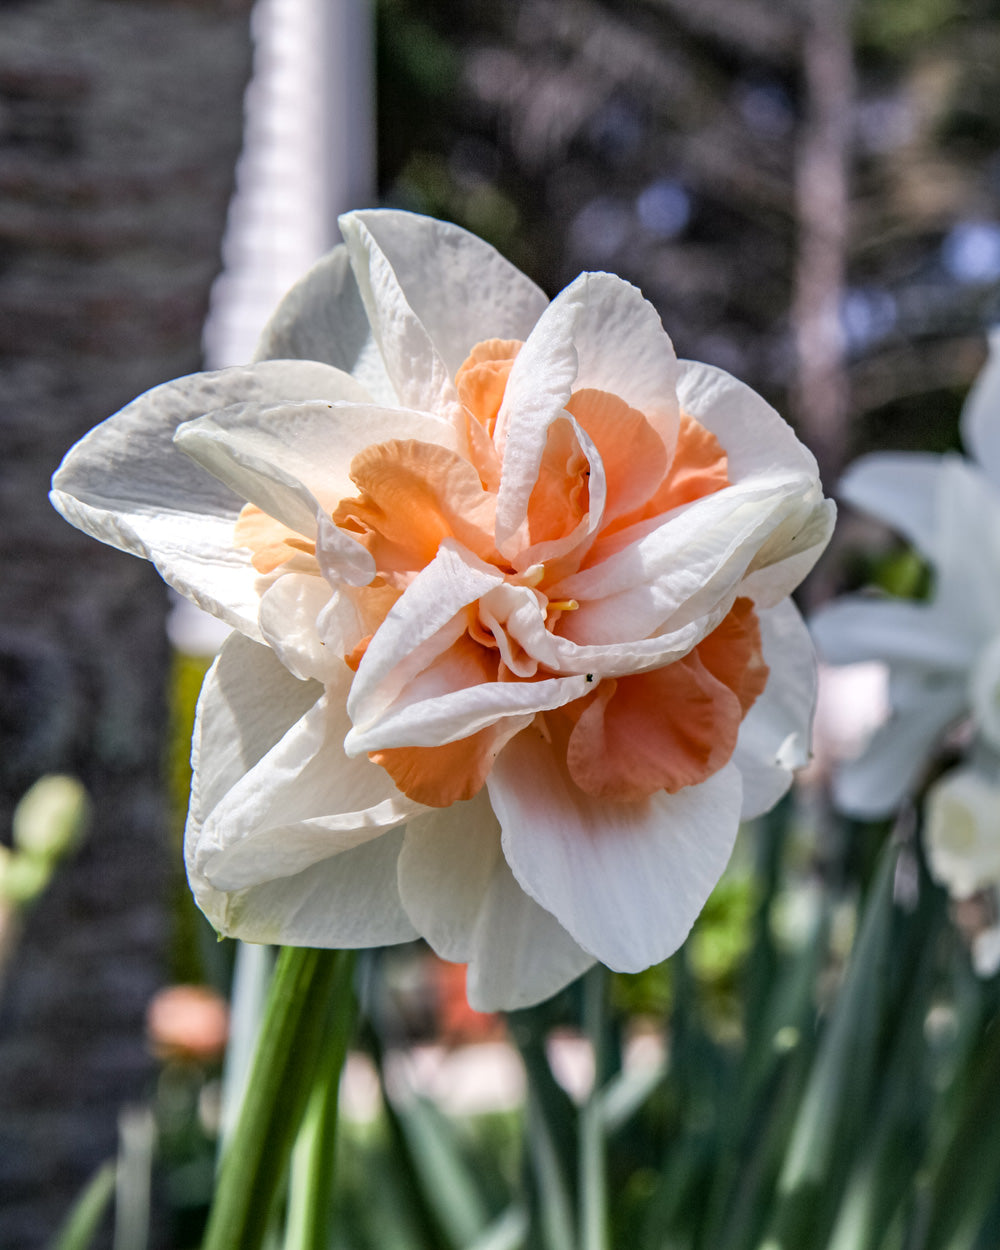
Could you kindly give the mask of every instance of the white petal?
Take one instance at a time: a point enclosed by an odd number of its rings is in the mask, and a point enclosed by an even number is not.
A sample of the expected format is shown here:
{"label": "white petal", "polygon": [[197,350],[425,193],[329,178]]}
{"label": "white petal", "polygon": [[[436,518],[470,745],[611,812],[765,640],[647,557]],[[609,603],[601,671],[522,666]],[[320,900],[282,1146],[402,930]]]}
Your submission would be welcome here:
{"label": "white petal", "polygon": [[964,682],[956,679],[923,681],[916,677],[894,672],[891,687],[893,714],[888,723],[876,732],[858,758],[845,764],[834,778],[833,795],[836,806],[849,814],[863,818],[877,818],[890,815],[917,786],[933,751],[939,746],[946,730],[963,711],[966,697]]}
{"label": "white petal", "polygon": [[579,361],[574,389],[592,388],[614,394],[645,415],[664,442],[670,456],[676,443],[679,415],[677,392],[679,368],[672,342],[664,330],[658,313],[635,286],[610,273],[587,273],[571,284],[582,288],[581,308],[572,325],[572,339]]}
{"label": "white petal", "polygon": [[513,363],[507,383],[494,437],[503,460],[496,515],[496,535],[498,546],[503,550],[524,522],[531,493],[537,480],[550,426],[563,417],[572,392],[579,364],[572,338],[573,324],[582,314],[583,290],[578,279],[552,302],[544,312]]}
{"label": "white petal", "polygon": [[677,364],[673,349],[655,311],[634,287],[609,274],[582,274],[547,307],[512,366],[494,437],[504,459],[497,508],[497,538],[502,550],[522,524],[544,451],[550,424],[561,417],[574,389],[593,388],[610,392],[646,414],[671,454],[676,441],[678,418],[675,388]]}
{"label": "white petal", "polygon": [[682,410],[695,417],[718,438],[727,455],[729,479],[734,483],[760,476],[781,475],[815,482],[819,476],[816,461],[791,428],[765,400],[749,387],[718,368],[702,363],[679,361],[678,394]]}
{"label": "white petal", "polygon": [[714,609],[728,597],[730,605],[757,553],[799,508],[797,485],[785,479],[760,477],[751,484],[738,484],[697,500],[671,514],[663,522],[605,560],[563,580],[551,593],[579,600],[580,607],[561,627],[575,641],[592,645],[642,639],[660,631],[679,629]]}
{"label": "white petal", "polygon": [[905,537],[926,555],[933,555],[935,548],[937,494],[944,457],[924,453],[874,453],[857,459],[847,471],[838,486],[838,496],[853,507],[876,517]]}
{"label": "white petal", "polygon": [[461,610],[504,581],[498,570],[482,562],[453,540],[445,538],[431,563],[421,570],[376,631],[358,669],[347,706],[352,720],[359,729],[371,724],[428,664],[456,641],[467,629]]}
{"label": "white petal", "polygon": [[266,754],[321,696],[323,688],[316,683],[296,680],[269,649],[234,633],[226,640],[206,678],[198,705],[192,745],[192,792],[185,839],[185,858],[195,893],[213,923],[219,923],[216,912],[221,900],[196,875],[194,867],[202,839],[203,820],[235,784]]}
{"label": "white petal", "polygon": [[758,610],[763,656],[770,670],[766,687],[742,723],[733,761],[743,776],[743,799],[742,820],[751,819],[769,810],[790,787],[794,770],[808,763],[817,687],[817,664],[810,635],[795,605],[790,599],[771,609]]}
{"label": "white petal", "polygon": [[395,865],[403,834],[394,830],[294,874],[235,891],[220,890],[203,875],[198,864],[216,843],[219,830],[209,823],[219,815],[231,793],[298,725],[322,689],[318,684],[293,679],[269,650],[234,634],[224,645],[206,683],[199,706],[193,744],[194,779],[184,848],[189,880],[198,903],[219,932],[249,941],[320,946],[363,946],[410,940],[416,935],[399,904]]}
{"label": "white petal", "polygon": [[937,605],[853,595],[843,597],[822,609],[811,619],[810,628],[822,659],[835,665],[876,659],[892,664],[918,665],[934,671],[961,671],[968,667],[975,653],[968,639],[957,634],[950,619]]}
{"label": "white petal", "polygon": [[399,885],[403,905],[418,930],[442,958],[469,963],[467,989],[471,1005],[479,1010],[514,1010],[545,1000],[581,974],[594,962],[544,910],[519,888],[501,852],[499,826],[484,795],[414,820],[408,826],[399,864]]}
{"label": "white petal", "polygon": [[68,453],[53,479],[52,503],[73,525],[113,546],[151,560],[166,581],[197,604],[252,637],[258,637],[256,575],[248,552],[233,546],[233,524],[244,501],[178,451],[171,441],[178,424],[239,401],[262,403],[336,396],[344,375],[320,363],[282,361],[195,375],[170,382],[143,394],[117,414],[95,428]]}
{"label": "white petal", "polygon": [[373,580],[376,570],[375,561],[366,548],[353,537],[333,523],[330,513],[320,507],[316,514],[315,558],[321,574],[333,589],[340,589],[342,582],[352,586],[366,586]]}
{"label": "white petal", "polygon": [[961,418],[962,439],[993,482],[1000,487],[1000,327],[994,327],[989,333],[989,357],[966,399]]}
{"label": "white petal", "polygon": [[996,637],[987,645],[976,659],[968,678],[968,697],[976,728],[986,742],[1000,751],[1000,637]]}
{"label": "white petal", "polygon": [[483,604],[504,626],[509,636],[534,662],[562,674],[589,674],[599,677],[616,677],[660,667],[684,656],[718,624],[731,606],[727,601],[698,620],[679,629],[651,637],[594,644],[580,644],[564,636],[551,633],[536,597],[528,588],[506,584],[490,592]]}
{"label": "white petal", "polygon": [[740,588],[740,594],[750,596],[760,607],[773,607],[794,591],[813,568],[832,536],[837,514],[836,506],[832,500],[823,499],[817,486],[764,542],[751,562]]}
{"label": "white petal", "polygon": [[505,746],[487,781],[491,802],[502,827],[504,852],[518,882],[543,908],[552,912],[579,945],[616,971],[638,971],[669,956],[682,943],[728,861],[738,828],[742,794],[739,772],[731,763],[700,785],[669,795],[661,791],[644,802],[625,804],[598,800],[577,789],[552,751],[535,730],[527,730]]}
{"label": "white petal", "polygon": [[208,814],[245,773],[252,768],[319,699],[324,691],[318,683],[295,680],[269,649],[234,632],[226,639],[204,682],[199,700],[192,744],[193,788],[197,808],[203,813]]}
{"label": "white petal", "polygon": [[[466,738],[501,721],[510,721],[506,731],[517,732],[539,712],[559,708],[589,692],[592,688],[584,674],[531,682],[485,682],[459,688],[435,685],[429,680],[418,680],[372,725],[352,729],[345,742],[345,750],[352,755],[398,747],[443,745]],[[437,674],[431,671],[426,677],[433,678]]]}
{"label": "white petal", "polygon": [[451,380],[476,343],[490,338],[525,339],[548,302],[542,291],[489,245],[455,225],[391,209],[351,213],[339,219],[362,296],[389,372],[402,403],[435,411],[456,398]]}
{"label": "white petal", "polygon": [[515,1010],[534,1005],[552,996],[585,972],[595,961],[593,956],[579,946],[551,914],[535,902],[516,881],[505,859],[498,861],[483,904],[475,936],[475,946],[469,961],[466,991],[470,1005],[478,1011]]}
{"label": "white petal", "polygon": [[342,667],[345,650],[336,651],[327,646],[326,635],[321,636],[318,625],[319,617],[325,612],[334,593],[325,579],[312,574],[290,572],[279,576],[263,593],[260,605],[260,626],[264,639],[288,670],[300,679],[329,680]]}
{"label": "white petal", "polygon": [[454,962],[467,962],[472,957],[474,934],[483,902],[501,855],[499,826],[483,791],[473,799],[415,818],[408,823],[398,868],[400,898],[415,927],[441,957]]}
{"label": "white petal", "polygon": [[946,456],[939,479],[937,502],[938,531],[933,556],[936,568],[935,599],[955,630],[982,643],[1000,631],[1000,579],[992,571],[1000,569],[1000,490],[978,467],[957,456]]}
{"label": "white petal", "polygon": [[[256,942],[338,947],[375,945],[409,940],[417,936],[399,903],[395,868],[403,833],[395,829],[296,873],[230,892],[212,886],[197,865],[217,843],[219,830],[214,824],[205,829],[205,818],[218,819],[230,795],[259,764],[295,730],[322,692],[322,686],[293,679],[270,650],[234,634],[224,645],[202,692],[193,742],[194,779],[184,847],[189,879],[199,905],[219,932]],[[301,797],[293,793],[285,797],[301,804]],[[315,791],[315,779],[306,783]]]}
{"label": "white petal", "polygon": [[335,590],[328,599],[316,621],[316,627],[323,644],[327,651],[340,657],[345,657],[355,648],[367,632],[363,624],[356,605],[348,594]]}
{"label": "white petal", "polygon": [[353,458],[371,444],[401,438],[453,445],[454,439],[450,426],[431,415],[352,402],[342,403],[300,403],[269,407],[237,405],[183,425],[174,438],[179,447],[243,497],[299,532],[313,538],[316,532],[316,502],[330,512],[343,497],[358,493],[349,473]]}
{"label": "white petal", "polygon": [[426,809],[399,793],[386,772],[366,759],[349,759],[343,753],[343,741],[349,725],[343,705],[345,689],[330,688],[251,769],[241,776],[211,810],[204,813],[193,867],[216,888],[230,891],[297,873],[307,866],[357,846]]}
{"label": "white petal", "polygon": [[322,361],[348,373],[365,387],[370,398],[383,405],[392,405],[397,399],[385,370],[350,264],[347,248],[341,244],[318,261],[287,293],[264,328],[255,355],[256,360],[296,359]]}
{"label": "white petal", "polygon": [[224,918],[219,931],[252,942],[340,949],[389,945],[413,940],[418,936],[400,905],[396,883],[396,866],[403,835],[402,830],[392,830],[373,840],[297,874],[223,896],[225,900]]}

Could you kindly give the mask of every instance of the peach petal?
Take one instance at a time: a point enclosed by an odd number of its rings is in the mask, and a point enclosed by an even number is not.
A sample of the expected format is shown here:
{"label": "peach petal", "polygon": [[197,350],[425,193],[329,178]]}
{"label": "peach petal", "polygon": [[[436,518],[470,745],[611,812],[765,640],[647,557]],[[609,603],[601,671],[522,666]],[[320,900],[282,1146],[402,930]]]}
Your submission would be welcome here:
{"label": "peach petal", "polygon": [[697,646],[700,659],[710,673],[730,689],[738,698],[744,717],[763,692],[768,679],[769,669],[763,658],[760,626],[752,601],[746,598],[739,598],[723,622]]}
{"label": "peach petal", "polygon": [[456,374],[455,381],[460,401],[492,437],[513,362],[522,345],[521,341],[492,339],[477,344]]}
{"label": "peach petal", "polygon": [[694,651],[689,656],[659,670],[603,682],[570,734],[566,749],[567,768],[575,784],[588,794],[621,802],[635,802],[663,789],[670,794],[704,781],[726,763],[735,748],[741,718],[739,700],[702,665]]}
{"label": "peach petal", "polygon": [[651,507],[663,512],[713,493],[729,485],[728,460],[726,453],[716,436],[687,413],[682,412],[677,447],[668,475],[661,489],[651,502]]}
{"label": "peach petal", "polygon": [[[695,419],[682,411],[674,455],[669,467],[647,497],[628,511],[609,510],[610,523],[605,526],[583,561],[584,569],[595,566],[628,546],[672,509],[712,494],[729,485],[727,455],[715,436]],[[612,471],[619,481],[623,467],[626,473],[631,465],[626,457],[620,469],[611,452]],[[653,463],[662,463],[648,445],[638,455],[654,457]],[[612,482],[620,490],[614,477],[609,479],[609,490]],[[648,441],[641,435],[644,445]]]}
{"label": "peach petal", "polygon": [[352,672],[356,672],[373,638],[373,634],[370,633],[363,638],[344,656],[344,660],[348,667]]}
{"label": "peach petal", "polygon": [[[481,789],[501,747],[532,719],[531,715],[500,720],[466,737],[442,745],[387,748],[369,753],[369,758],[388,772],[398,789],[409,798],[431,807],[446,807],[457,801],[470,799]],[[476,675],[483,682],[497,680],[500,661],[496,647],[482,646],[466,632],[439,660],[438,667],[448,666],[454,676],[460,671],[468,684],[475,684]]]}
{"label": "peach petal", "polygon": [[416,572],[433,560],[444,538],[453,537],[483,559],[496,558],[492,535],[494,499],[484,488],[473,466],[456,453],[438,445],[411,440],[395,440],[369,447],[352,461],[351,476],[362,492],[358,498],[342,500],[333,516],[334,523],[359,539],[370,552],[381,575]]}
{"label": "peach petal", "polygon": [[485,488],[495,491],[499,485],[501,470],[500,460],[493,443],[493,434],[513,361],[521,346],[520,341],[488,340],[476,345],[456,375],[455,382],[465,415],[465,435],[468,458],[475,467]]}
{"label": "peach petal", "polygon": [[499,749],[494,743],[501,735],[499,726],[490,726],[466,738],[439,746],[390,748],[370,753],[369,758],[386,770],[398,789],[408,797],[427,806],[444,808],[457,801],[470,799],[481,790]]}
{"label": "peach petal", "polygon": [[241,511],[234,525],[234,546],[248,548],[253,552],[252,564],[259,573],[266,574],[301,555],[315,555],[315,543],[266,513],[254,504],[246,504]]}
{"label": "peach petal", "polygon": [[529,499],[527,516],[531,545],[563,539],[573,533],[587,513],[590,501],[589,484],[590,464],[581,447],[573,426],[566,420],[557,420],[550,425],[536,482]]}
{"label": "peach petal", "polygon": [[638,508],[654,495],[667,473],[668,457],[663,440],[643,413],[628,406],[620,397],[594,389],[584,389],[573,393],[566,407],[593,441],[601,457],[606,475],[607,493],[604,517],[605,523]]}
{"label": "peach petal", "polygon": [[740,723],[766,684],[768,669],[762,658],[759,624],[750,601],[742,598],[721,624],[686,657],[660,669],[601,682],[594,695],[562,713],[575,722],[566,745],[567,767],[575,783],[587,793],[620,801],[636,801],[662,788],[671,794],[686,786],[699,784],[729,761],[736,746]]}

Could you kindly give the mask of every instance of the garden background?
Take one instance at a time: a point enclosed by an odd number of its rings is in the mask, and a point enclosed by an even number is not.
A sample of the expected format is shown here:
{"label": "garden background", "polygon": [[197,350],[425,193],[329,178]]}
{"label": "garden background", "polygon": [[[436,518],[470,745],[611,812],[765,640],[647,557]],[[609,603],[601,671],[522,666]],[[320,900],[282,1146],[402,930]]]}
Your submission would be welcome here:
{"label": "garden background", "polygon": [[[985,332],[1000,310],[1000,18],[988,0],[744,0],[514,1],[502,6],[470,0],[380,0],[375,9],[377,202],[447,217],[482,235],[553,295],[581,270],[607,268],[636,283],[657,306],[680,355],[720,365],[755,387],[788,416],[819,459],[828,491],[846,462],[865,450],[956,448],[959,407],[985,356]],[[159,988],[183,980],[225,984],[227,956],[204,942],[183,884],[177,842],[183,802],[183,732],[195,672],[168,651],[165,590],[149,567],[88,542],[50,512],[47,479],[73,439],[149,385],[196,369],[243,129],[242,99],[251,69],[250,6],[240,0],[16,0],[0,10],[0,508],[0,800],[5,840],[17,801],[42,774],[69,773],[83,780],[93,806],[89,831],[30,909],[7,906],[0,990],[0,1248],[42,1246],[94,1169],[117,1150],[120,1108],[148,1101],[159,1071],[146,1034],[146,1009]],[[832,815],[817,775],[801,801],[800,882],[831,884],[847,898],[868,886],[887,825],[847,826]],[[806,607],[875,577],[893,591],[918,591],[923,570],[885,533],[848,514],[805,594]],[[673,991],[658,984],[622,988],[625,1003],[663,1011]],[[712,993],[723,994],[750,947],[737,934]],[[725,889],[713,913],[730,938],[749,906],[740,891],[727,929]],[[160,1212],[153,1244],[170,1244],[169,1216]]]}

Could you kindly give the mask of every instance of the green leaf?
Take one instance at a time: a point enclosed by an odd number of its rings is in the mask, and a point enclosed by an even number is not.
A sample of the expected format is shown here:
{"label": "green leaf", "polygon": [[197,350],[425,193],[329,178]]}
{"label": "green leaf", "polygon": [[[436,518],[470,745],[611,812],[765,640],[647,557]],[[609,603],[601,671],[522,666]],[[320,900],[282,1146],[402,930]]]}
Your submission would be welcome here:
{"label": "green leaf", "polygon": [[523,1246],[527,1230],[527,1215],[521,1206],[513,1205],[498,1216],[468,1248],[468,1250],[519,1250]]}
{"label": "green leaf", "polygon": [[327,1035],[343,1004],[336,1001],[335,990],[340,981],[345,952],[285,947],[278,956],[254,1061],[238,1122],[222,1160],[215,1199],[211,1208],[203,1250],[260,1250],[287,1168],[296,1134],[313,1087]]}
{"label": "green leaf", "polygon": [[455,1129],[433,1104],[426,1099],[415,1096],[396,1108],[417,1174],[421,1180],[428,1202],[453,1245],[464,1246],[476,1240],[489,1225],[491,1214],[469,1163],[463,1155],[462,1147]]}
{"label": "green leaf", "polygon": [[870,891],[842,986],[837,997],[794,1126],[779,1179],[774,1210],[766,1246],[792,1250],[821,1243],[820,1225],[839,1195],[837,1188],[855,1145],[857,1127],[869,1109],[886,988],[893,922],[893,886],[897,855],[894,848],[885,849]]}
{"label": "green leaf", "polygon": [[546,1003],[534,1008],[508,1013],[507,1020],[511,1037],[519,1051],[526,1070],[527,1086],[525,1121],[525,1188],[528,1200],[529,1226],[527,1244],[530,1250],[577,1250],[574,1214],[577,1205],[576,1172],[578,1147],[576,1130],[577,1114],[575,1105],[555,1078],[547,1058],[546,1035],[555,1017],[553,1003]]}
{"label": "green leaf", "polygon": [[114,1160],[109,1160],[99,1168],[76,1200],[65,1221],[49,1245],[49,1250],[88,1250],[114,1195],[116,1179],[116,1165]]}
{"label": "green leaf", "polygon": [[340,1080],[357,1014],[352,982],[356,953],[345,951],[341,955],[332,991],[332,1017],[318,1065],[317,1075],[293,1151],[284,1250],[328,1250],[332,1233],[333,1202]]}
{"label": "green leaf", "polygon": [[1000,1085],[1000,1020],[994,1020],[976,1057],[975,1071],[952,1133],[941,1154],[931,1184],[931,1210],[926,1236],[923,1242],[924,1250],[970,1250],[976,1243],[980,1229],[997,1197],[997,1177],[1000,1172],[1000,1118],[995,1113],[996,1090]]}

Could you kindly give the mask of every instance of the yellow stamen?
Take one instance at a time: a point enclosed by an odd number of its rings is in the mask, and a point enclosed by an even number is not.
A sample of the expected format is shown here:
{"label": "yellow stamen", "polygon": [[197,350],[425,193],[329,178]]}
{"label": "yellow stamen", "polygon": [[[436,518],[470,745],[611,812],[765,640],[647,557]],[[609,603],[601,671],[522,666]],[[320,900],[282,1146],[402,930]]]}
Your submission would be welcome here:
{"label": "yellow stamen", "polygon": [[565,600],[555,600],[549,601],[548,606],[549,610],[558,611],[570,611],[577,610],[580,606],[578,601],[574,599],[567,599]]}

